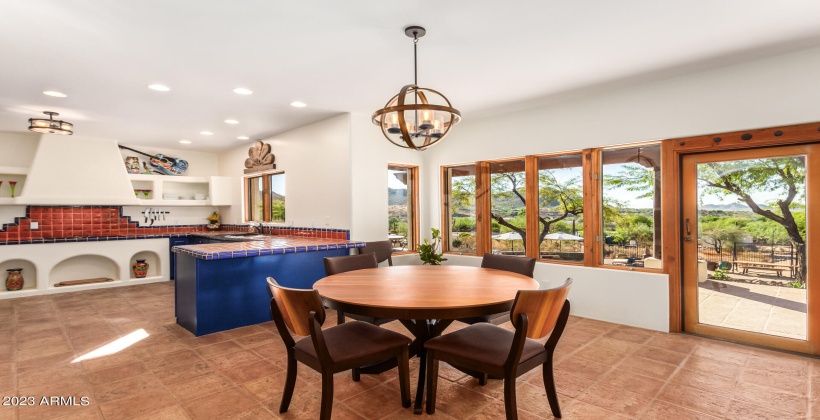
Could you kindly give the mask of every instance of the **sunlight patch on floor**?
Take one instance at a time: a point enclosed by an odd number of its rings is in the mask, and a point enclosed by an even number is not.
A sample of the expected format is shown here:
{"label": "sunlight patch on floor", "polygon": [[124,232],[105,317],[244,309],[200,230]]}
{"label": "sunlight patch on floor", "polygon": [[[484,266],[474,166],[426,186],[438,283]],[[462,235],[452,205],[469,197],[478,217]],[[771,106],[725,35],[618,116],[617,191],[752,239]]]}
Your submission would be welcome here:
{"label": "sunlight patch on floor", "polygon": [[88,360],[111,355],[119,352],[144,339],[150,335],[143,329],[139,329],[110,343],[104,345],[81,356],[73,360],[71,363],[76,363]]}

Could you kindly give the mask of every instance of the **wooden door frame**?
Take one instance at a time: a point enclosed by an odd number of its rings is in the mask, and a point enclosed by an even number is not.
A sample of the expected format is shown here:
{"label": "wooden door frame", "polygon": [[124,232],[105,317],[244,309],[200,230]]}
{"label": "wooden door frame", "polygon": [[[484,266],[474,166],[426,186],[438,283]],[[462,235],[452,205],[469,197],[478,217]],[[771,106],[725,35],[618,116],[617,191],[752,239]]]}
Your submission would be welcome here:
{"label": "wooden door frame", "polygon": [[[820,336],[817,322],[808,322],[816,320],[816,311],[806,311],[807,329],[806,340],[801,340],[699,323],[698,309],[688,312],[684,309],[684,326],[689,325],[688,331],[700,334],[803,353],[816,353],[814,344]],[[820,152],[816,143],[785,145],[774,148],[762,148],[718,151],[705,154],[688,154],[682,158],[681,175],[696,168],[700,163],[774,158],[807,154],[806,167],[807,175],[806,184],[810,181],[809,176],[817,179],[814,168],[820,168]],[[697,200],[697,181],[691,171],[682,181],[682,203],[686,204],[688,197],[690,206]],[[698,303],[698,286],[696,280],[693,284],[691,276],[689,284],[685,283],[687,279],[683,277],[682,291],[685,303],[689,299],[690,309]],[[818,270],[816,262],[820,255],[807,238],[806,263],[809,274]],[[817,207],[820,192],[816,188],[806,192],[806,201],[809,208]],[[697,271],[696,262],[684,259],[683,248],[696,246],[697,242],[691,242],[682,248],[681,260],[684,270]],[[816,302],[820,300],[820,288],[813,286],[807,290],[807,302]],[[807,219],[807,232],[820,232],[820,219]],[[698,216],[696,209],[682,207],[682,217],[697,220]],[[692,227],[697,237],[697,221]]]}
{"label": "wooden door frame", "polygon": [[681,165],[682,157],[688,154],[765,147],[813,143],[820,142],[820,122],[730,132],[664,140],[662,144],[662,167],[664,172],[662,177],[663,191],[672,192],[664,195],[662,200],[663,222],[663,242],[664,254],[663,263],[669,278],[669,332],[681,332],[683,327],[682,262],[681,232],[682,226],[681,212],[682,206]]}

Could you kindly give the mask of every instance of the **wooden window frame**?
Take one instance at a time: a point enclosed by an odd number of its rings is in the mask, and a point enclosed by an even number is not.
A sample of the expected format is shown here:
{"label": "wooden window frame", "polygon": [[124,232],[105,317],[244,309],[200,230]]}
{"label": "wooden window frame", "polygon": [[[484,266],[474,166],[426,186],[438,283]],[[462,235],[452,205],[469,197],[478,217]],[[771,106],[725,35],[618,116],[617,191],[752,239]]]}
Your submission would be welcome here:
{"label": "wooden window frame", "polygon": [[452,232],[450,232],[450,223],[448,210],[450,205],[449,193],[451,187],[448,181],[447,173],[448,169],[473,165],[475,168],[477,185],[476,186],[476,254],[450,250],[450,240],[442,240],[442,252],[445,254],[473,256],[483,255],[482,251],[487,246],[480,243],[479,238],[479,228],[478,209],[479,205],[478,198],[478,177],[479,172],[478,163],[472,162],[468,163],[442,165],[440,168],[440,178],[441,228],[441,232],[442,238],[450,238]]}
{"label": "wooden window frame", "polygon": [[408,249],[405,251],[394,252],[394,255],[411,254],[416,253],[418,245],[420,241],[420,227],[419,218],[420,214],[419,205],[419,166],[415,165],[394,163],[387,163],[388,171],[390,167],[409,169],[410,175],[409,186],[412,190],[409,198],[412,200],[408,210],[412,212],[411,223],[408,227],[412,233],[412,243],[408,243]]}
{"label": "wooden window frame", "polygon": [[286,173],[284,170],[275,170],[250,174],[243,176],[242,182],[243,184],[242,195],[244,207],[244,222],[246,223],[253,220],[252,213],[252,206],[249,201],[250,197],[250,179],[262,178],[262,192],[263,214],[263,218],[262,222],[269,223],[286,223],[282,221],[263,220],[270,218],[271,210],[270,190],[271,186],[270,180],[272,176]]}

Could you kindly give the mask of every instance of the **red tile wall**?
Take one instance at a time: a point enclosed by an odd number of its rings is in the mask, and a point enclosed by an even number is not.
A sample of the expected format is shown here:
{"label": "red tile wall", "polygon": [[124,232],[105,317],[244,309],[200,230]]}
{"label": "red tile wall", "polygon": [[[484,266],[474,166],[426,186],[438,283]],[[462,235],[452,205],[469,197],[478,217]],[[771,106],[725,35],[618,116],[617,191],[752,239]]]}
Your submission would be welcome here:
{"label": "red tile wall", "polygon": [[[117,236],[148,235],[174,233],[183,233],[205,230],[203,225],[148,227],[138,227],[138,224],[121,214],[121,207],[53,207],[31,206],[27,208],[27,217],[19,218],[16,224],[7,224],[5,230],[0,232],[0,241],[13,241],[18,240],[25,241],[35,239],[51,239],[96,236]],[[30,226],[32,221],[39,222],[39,229],[31,231]]]}
{"label": "red tile wall", "polygon": [[[204,225],[138,227],[138,223],[122,215],[122,208],[118,206],[103,207],[99,206],[66,206],[60,207],[38,206],[28,206],[26,217],[17,218],[17,222],[4,225],[5,229],[0,232],[0,241],[28,241],[36,239],[57,239],[79,237],[91,237],[151,235],[208,231]],[[310,238],[347,239],[347,230],[316,229],[292,227],[265,227],[265,233],[283,236],[293,236]],[[223,225],[221,230],[245,230],[246,226]],[[31,221],[39,222],[39,230],[30,230]]]}

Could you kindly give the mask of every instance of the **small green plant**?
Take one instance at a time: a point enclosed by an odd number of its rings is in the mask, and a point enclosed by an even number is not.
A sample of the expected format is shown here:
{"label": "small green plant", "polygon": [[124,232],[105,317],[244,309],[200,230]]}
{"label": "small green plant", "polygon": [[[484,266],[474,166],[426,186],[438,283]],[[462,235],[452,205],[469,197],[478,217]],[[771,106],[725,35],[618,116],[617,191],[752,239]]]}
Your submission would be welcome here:
{"label": "small green plant", "polygon": [[452,244],[453,248],[460,248],[463,244],[461,240],[459,239],[453,239]]}
{"label": "small green plant", "polygon": [[791,288],[801,288],[799,289],[805,288],[805,285],[799,281],[792,281],[794,282],[790,282],[786,285]]}
{"label": "small green plant", "polygon": [[729,279],[729,277],[726,270],[719,267],[717,268],[716,268],[713,275],[712,276],[713,279],[718,280],[725,280]]}
{"label": "small green plant", "polygon": [[446,261],[447,259],[443,257],[443,253],[437,253],[440,243],[440,230],[431,227],[432,235],[432,242],[425,238],[422,244],[418,245],[418,251],[420,258],[424,265],[440,265],[442,261]]}

